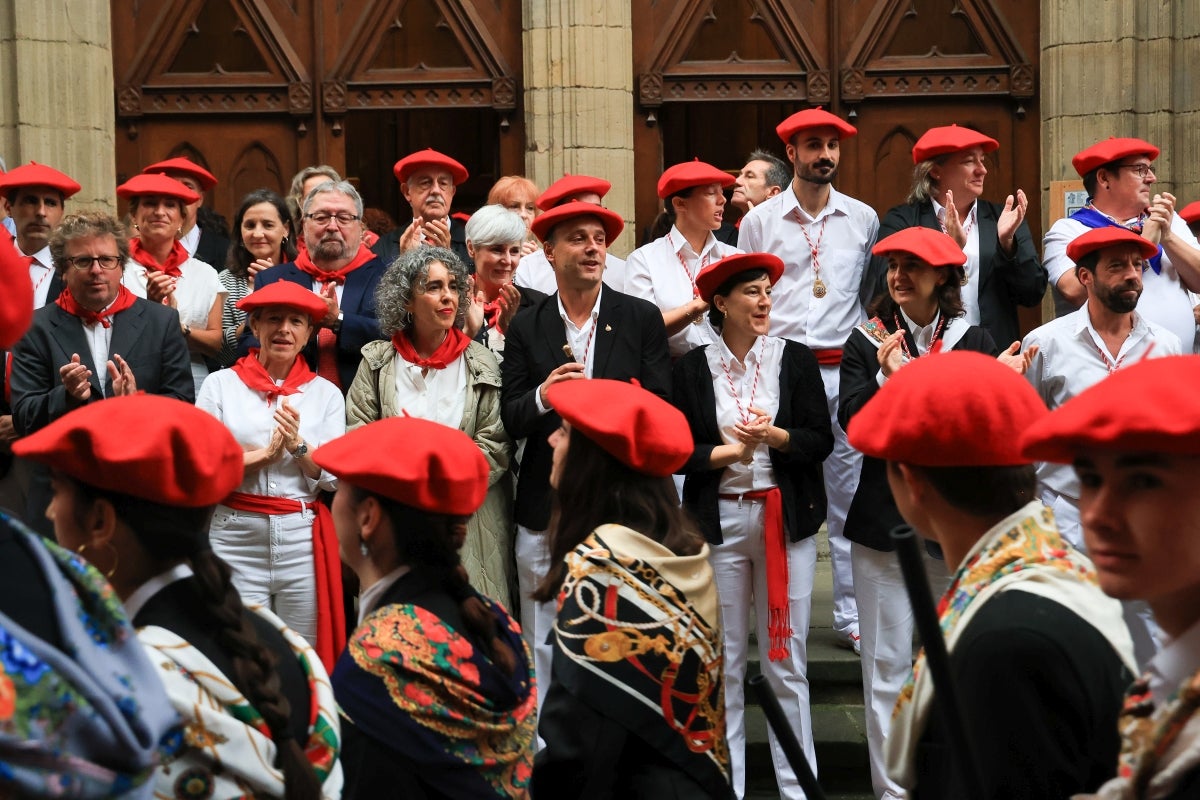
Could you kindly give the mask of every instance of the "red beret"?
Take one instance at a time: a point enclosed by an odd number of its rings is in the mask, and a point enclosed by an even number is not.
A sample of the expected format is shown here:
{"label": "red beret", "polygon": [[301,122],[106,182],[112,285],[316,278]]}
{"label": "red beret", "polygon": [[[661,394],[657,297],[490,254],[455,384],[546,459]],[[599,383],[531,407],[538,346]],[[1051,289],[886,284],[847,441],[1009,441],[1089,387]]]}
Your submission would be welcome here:
{"label": "red beret", "polygon": [[612,379],[588,379],[558,382],[547,389],[547,397],[551,406],[564,420],[621,462],[638,472],[654,476],[668,476],[683,465],[692,454],[694,447],[690,428],[684,415],[674,406],[640,386]]}
{"label": "red beret", "polygon": [[761,269],[767,270],[769,283],[773,286],[784,272],[784,261],[772,253],[755,252],[734,254],[721,259],[705,267],[696,277],[695,282],[701,298],[706,302],[711,303],[715,293],[722,284],[731,277],[750,270]]}
{"label": "red beret", "polygon": [[399,182],[405,183],[413,172],[423,167],[429,167],[443,169],[449,171],[456,186],[465,182],[469,176],[467,169],[460,163],[454,159],[430,148],[409,155],[395,163],[393,170],[394,174]]}
{"label": "red beret", "polygon": [[269,284],[248,294],[236,303],[236,307],[248,313],[258,309],[274,306],[281,306],[296,309],[306,314],[315,321],[323,320],[329,311],[325,301],[313,292],[291,281],[281,280]]}
{"label": "red beret", "polygon": [[717,183],[726,188],[736,182],[735,178],[727,173],[704,162],[700,162],[698,158],[690,162],[684,162],[673,166],[664,171],[657,184],[657,192],[660,199],[665,199],[678,192],[691,187],[704,186]]}
{"label": "red beret", "polygon": [[611,183],[603,179],[589,176],[564,174],[564,176],[550,185],[538,198],[535,204],[539,210],[546,211],[579,194],[590,193],[596,193],[601,199],[611,190]]}
{"label": "red beret", "polygon": [[1200,201],[1193,201],[1177,212],[1184,221],[1190,225],[1200,220]]}
{"label": "red beret", "polygon": [[63,173],[50,167],[32,161],[28,164],[19,166],[5,173],[0,172],[0,192],[6,193],[10,189],[31,186],[47,186],[60,192],[65,199],[70,197],[79,192],[82,186]]}
{"label": "red beret", "polygon": [[1146,155],[1153,161],[1160,155],[1160,149],[1145,141],[1137,138],[1120,138],[1110,137],[1079,152],[1072,159],[1072,164],[1081,177],[1103,165],[1129,156]]}
{"label": "red beret", "polygon": [[167,505],[201,507],[216,504],[242,483],[244,452],[226,426],[215,417],[189,403],[159,395],[139,394],[101,400],[71,411],[40,430],[13,443],[13,453],[51,467],[98,489],[122,493]]}
{"label": "red beret", "polygon": [[1106,226],[1099,228],[1094,228],[1078,236],[1068,244],[1066,251],[1068,258],[1077,263],[1082,258],[1092,252],[1109,247],[1129,245],[1137,246],[1144,258],[1150,258],[1158,252],[1157,246],[1141,236],[1127,229],[1117,226]]}
{"label": "red beret", "polygon": [[806,109],[791,115],[776,127],[777,134],[785,144],[790,144],[795,135],[801,130],[820,127],[832,127],[837,130],[841,138],[848,138],[857,134],[857,128],[833,114],[819,107],[814,109]]}
{"label": "red beret", "polygon": [[486,459],[472,439],[460,430],[418,417],[402,416],[382,419],[356,429],[316,449],[312,457],[318,465],[348,483],[427,512],[460,516],[472,515],[482,504],[488,489],[489,466]]}
{"label": "red beret", "polygon": [[866,455],[886,460],[933,467],[962,466],[1005,466],[1031,463],[1019,450],[1020,431],[1048,414],[1043,401],[1025,378],[990,356],[970,351],[953,351],[914,359],[894,374],[851,420],[847,432],[850,444]]}
{"label": "red beret", "polygon": [[149,174],[143,173],[134,176],[116,188],[119,197],[126,199],[143,196],[159,196],[173,198],[181,201],[186,204],[194,203],[201,199],[199,195],[180,182],[163,174]]}
{"label": "red beret", "polygon": [[31,323],[33,312],[33,288],[30,280],[28,260],[18,253],[13,238],[4,226],[0,225],[0,286],[4,287],[0,294],[0,350],[7,350],[21,338]]}
{"label": "red beret", "polygon": [[576,200],[572,200],[556,206],[536,217],[531,225],[531,230],[539,240],[545,241],[551,230],[561,222],[581,216],[593,216],[599,218],[606,232],[607,244],[611,244],[624,229],[624,222],[621,216],[615,212],[595,204]]}
{"label": "red beret", "polygon": [[[1200,455],[1200,398],[1195,390],[1200,383],[1200,355],[1182,355],[1142,360],[1116,372],[1067,401],[1044,418],[1029,426],[1021,439],[1024,455],[1030,460],[1070,463],[1081,450],[1160,453],[1182,455]],[[1147,413],[1154,409],[1161,409],[1162,413]]]}
{"label": "red beret", "polygon": [[999,146],[998,141],[979,132],[968,128],[951,125],[931,128],[920,137],[912,149],[913,163],[917,164],[940,155],[962,151],[976,147],[981,147],[985,153],[997,150]]}
{"label": "red beret", "polygon": [[212,173],[199,165],[184,157],[177,157],[155,163],[144,168],[143,173],[148,174],[168,174],[175,173],[185,175],[194,179],[200,186],[202,191],[208,191],[217,185],[218,181]]}
{"label": "red beret", "polygon": [[886,237],[875,244],[871,251],[873,255],[882,256],[896,252],[907,253],[912,255],[934,267],[963,267],[967,260],[966,255],[952,238],[939,230],[935,230],[921,226],[915,226],[903,229]]}

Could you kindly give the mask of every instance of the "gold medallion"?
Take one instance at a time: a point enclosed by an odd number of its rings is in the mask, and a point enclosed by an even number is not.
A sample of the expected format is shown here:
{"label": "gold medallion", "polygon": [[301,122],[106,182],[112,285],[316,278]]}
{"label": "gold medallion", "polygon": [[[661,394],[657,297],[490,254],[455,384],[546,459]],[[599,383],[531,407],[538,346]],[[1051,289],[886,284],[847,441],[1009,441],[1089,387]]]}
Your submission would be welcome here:
{"label": "gold medallion", "polygon": [[813,294],[817,299],[822,298],[827,295],[827,290],[825,284],[820,278],[815,278],[813,285]]}

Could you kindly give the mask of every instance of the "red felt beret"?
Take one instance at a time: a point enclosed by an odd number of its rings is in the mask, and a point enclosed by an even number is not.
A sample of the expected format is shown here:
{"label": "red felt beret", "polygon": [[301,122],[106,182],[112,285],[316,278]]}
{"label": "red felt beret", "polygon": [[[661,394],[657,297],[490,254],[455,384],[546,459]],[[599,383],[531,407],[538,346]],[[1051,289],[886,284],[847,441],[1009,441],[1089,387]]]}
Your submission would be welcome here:
{"label": "red felt beret", "polygon": [[875,244],[871,251],[873,255],[884,256],[890,253],[898,252],[911,254],[933,267],[963,267],[967,259],[966,255],[953,239],[943,232],[920,226],[916,226],[903,229],[882,239]]}
{"label": "red felt beret", "polygon": [[132,177],[124,183],[117,187],[117,195],[124,199],[145,196],[156,196],[174,198],[186,204],[194,203],[201,199],[199,195],[177,180],[162,174],[150,174],[142,173]]}
{"label": "red felt beret", "polygon": [[1149,258],[1157,254],[1157,247],[1147,239],[1127,229],[1117,226],[1107,226],[1099,228],[1094,228],[1077,237],[1068,244],[1066,251],[1068,258],[1076,262],[1088,254],[1108,247],[1130,245],[1138,247],[1143,258]]}
{"label": "red felt beret", "polygon": [[693,452],[693,440],[687,420],[677,408],[642,387],[621,381],[606,379],[561,381],[547,388],[547,397],[552,407],[564,420],[621,462],[638,472],[653,476],[668,476],[683,465]]}
{"label": "red felt beret", "polygon": [[536,217],[531,225],[531,230],[539,240],[545,241],[552,229],[561,222],[581,216],[594,216],[600,220],[605,229],[608,246],[623,232],[624,222],[621,216],[615,212],[595,204],[576,200],[572,200],[556,206]]}
{"label": "red felt beret", "polygon": [[409,155],[395,163],[393,170],[394,174],[399,182],[405,183],[413,172],[423,167],[429,167],[443,169],[449,171],[456,186],[465,182],[469,176],[467,169],[458,161],[430,148]]}
{"label": "red felt beret", "polygon": [[1122,138],[1110,137],[1079,152],[1072,159],[1072,164],[1081,177],[1103,165],[1129,156],[1146,155],[1153,161],[1160,155],[1160,149],[1145,141],[1137,138]]}
{"label": "red felt beret", "polygon": [[841,138],[848,138],[857,134],[857,128],[833,114],[819,108],[802,110],[788,117],[776,127],[777,134],[785,144],[790,144],[794,136],[801,130],[820,127],[832,127],[837,130]]}
{"label": "red felt beret", "polygon": [[0,172],[0,193],[6,193],[9,189],[32,186],[47,186],[60,192],[65,199],[70,197],[79,192],[81,188],[80,184],[61,172],[50,167],[32,161],[28,164],[19,166],[5,173]]}
{"label": "red felt beret", "polygon": [[91,486],[169,505],[200,507],[216,504],[242,483],[244,452],[226,426],[215,417],[189,403],[159,395],[139,394],[101,400],[71,411],[40,430],[13,443],[13,453],[54,468]]}
{"label": "red felt beret", "polygon": [[185,175],[194,179],[200,186],[202,191],[208,191],[217,185],[218,181],[212,173],[199,165],[184,157],[177,157],[155,163],[144,168],[143,173],[148,174],[165,174],[169,175],[173,173]]}
{"label": "red felt beret", "polygon": [[248,294],[236,303],[236,307],[248,313],[255,310],[272,306],[281,306],[296,309],[306,314],[315,321],[321,320],[328,314],[328,307],[325,301],[313,292],[291,281],[280,280],[269,284]]}
{"label": "red felt beret", "polygon": [[705,267],[696,277],[696,286],[702,299],[710,304],[715,293],[722,284],[731,277],[750,270],[763,269],[767,270],[769,283],[773,286],[783,274],[784,262],[777,256],[770,253],[755,252],[734,254],[721,259]]}
{"label": "red felt beret", "polygon": [[460,516],[472,515],[482,504],[488,489],[489,466],[475,442],[460,430],[417,417],[401,416],[382,419],[356,429],[316,449],[312,457],[316,463],[345,482],[427,512]]}
{"label": "red felt beret", "polygon": [[1200,220],[1200,201],[1193,201],[1177,212],[1184,221],[1190,225]]}
{"label": "red felt beret", "polygon": [[914,359],[894,374],[851,420],[847,432],[850,445],[868,456],[922,466],[1007,466],[1031,463],[1022,455],[1019,445],[1020,432],[1049,413],[1042,400],[1026,379],[991,356],[969,351],[953,351]]}
{"label": "red felt beret", "polygon": [[601,199],[609,192],[612,186],[610,182],[599,178],[583,175],[574,175],[567,174],[550,185],[538,198],[535,204],[539,210],[546,211],[579,194],[590,193],[596,193]]}
{"label": "red felt beret", "polygon": [[664,171],[657,184],[657,192],[660,199],[665,199],[678,192],[691,187],[704,186],[717,183],[724,187],[732,185],[735,181],[734,177],[716,167],[700,161],[696,158],[691,162],[684,162],[673,166]]}
{"label": "red felt beret", "polygon": [[0,287],[4,287],[0,294],[0,350],[7,350],[21,338],[31,323],[33,312],[33,290],[30,278],[28,260],[18,253],[13,238],[4,226],[0,225]]}
{"label": "red felt beret", "polygon": [[1064,403],[1044,418],[1028,427],[1020,441],[1026,459],[1069,464],[1082,450],[1159,453],[1181,455],[1200,455],[1200,397],[1195,389],[1200,383],[1200,355],[1183,355],[1146,359],[1119,370]]}
{"label": "red felt beret", "polygon": [[918,139],[912,150],[913,162],[917,164],[943,154],[958,152],[975,147],[981,147],[985,153],[997,150],[999,146],[998,141],[972,129],[955,125],[930,128]]}

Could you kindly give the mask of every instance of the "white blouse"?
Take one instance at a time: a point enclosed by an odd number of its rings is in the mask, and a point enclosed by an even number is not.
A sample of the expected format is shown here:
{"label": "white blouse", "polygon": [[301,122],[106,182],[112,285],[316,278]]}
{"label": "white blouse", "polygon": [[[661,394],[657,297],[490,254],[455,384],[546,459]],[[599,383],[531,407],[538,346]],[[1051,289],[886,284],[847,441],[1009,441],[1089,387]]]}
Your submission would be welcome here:
{"label": "white blouse", "polygon": [[[748,352],[744,363],[737,360],[729,350],[723,339],[719,338],[705,350],[714,386],[716,417],[723,444],[738,444],[734,429],[752,405],[763,411],[774,420],[778,414],[781,399],[780,374],[785,341],[776,337],[760,336]],[[724,469],[718,491],[723,494],[738,494],[775,487],[776,481],[767,443],[756,446],[750,465],[735,462]]]}

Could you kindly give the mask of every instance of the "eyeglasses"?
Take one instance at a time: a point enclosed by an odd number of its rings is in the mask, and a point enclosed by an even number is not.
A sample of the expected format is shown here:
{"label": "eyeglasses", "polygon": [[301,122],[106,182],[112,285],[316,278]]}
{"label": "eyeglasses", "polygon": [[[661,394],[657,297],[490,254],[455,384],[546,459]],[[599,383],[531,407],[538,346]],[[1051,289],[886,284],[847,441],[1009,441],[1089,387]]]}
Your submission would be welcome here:
{"label": "eyeglasses", "polygon": [[121,260],[119,256],[109,255],[103,255],[101,256],[84,256],[70,257],[65,260],[75,269],[81,271],[89,271],[94,263],[98,263],[103,270],[114,270],[121,266]]}
{"label": "eyeglasses", "polygon": [[305,218],[310,220],[319,225],[327,225],[331,219],[335,220],[338,225],[348,225],[361,219],[361,217],[347,212],[341,212],[334,214],[323,212],[305,214]]}
{"label": "eyeglasses", "polygon": [[1121,164],[1117,165],[1118,169],[1123,168],[1128,169],[1136,173],[1139,179],[1144,179],[1148,174],[1153,175],[1154,171],[1151,165],[1138,163],[1139,164]]}

